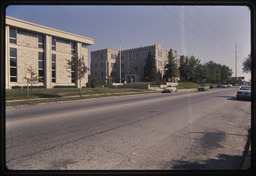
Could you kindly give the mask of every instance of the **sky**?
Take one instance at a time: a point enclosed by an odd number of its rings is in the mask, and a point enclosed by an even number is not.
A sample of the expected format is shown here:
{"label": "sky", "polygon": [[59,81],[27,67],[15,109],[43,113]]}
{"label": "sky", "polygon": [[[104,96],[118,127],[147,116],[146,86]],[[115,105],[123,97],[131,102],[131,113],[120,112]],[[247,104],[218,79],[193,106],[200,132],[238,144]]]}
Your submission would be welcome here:
{"label": "sky", "polygon": [[107,48],[119,50],[121,40],[121,49],[128,49],[157,44],[161,44],[167,51],[171,48],[177,51],[179,55],[195,56],[203,64],[211,60],[217,63],[227,66],[233,70],[233,76],[235,76],[235,51],[237,51],[237,76],[244,76],[247,81],[251,79],[251,74],[245,74],[242,70],[242,64],[251,52],[251,14],[250,9],[246,6],[149,6],[89,6],[83,5],[79,6],[69,5],[56,6],[42,5],[11,5],[6,8],[6,15],[12,17],[53,28],[94,39],[94,45],[88,46],[89,56],[91,51]]}

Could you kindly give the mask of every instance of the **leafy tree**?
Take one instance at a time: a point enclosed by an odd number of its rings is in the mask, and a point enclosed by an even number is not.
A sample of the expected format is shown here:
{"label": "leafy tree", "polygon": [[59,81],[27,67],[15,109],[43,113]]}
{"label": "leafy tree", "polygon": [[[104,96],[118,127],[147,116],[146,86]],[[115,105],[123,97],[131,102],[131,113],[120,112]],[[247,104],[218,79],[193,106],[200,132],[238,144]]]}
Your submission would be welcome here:
{"label": "leafy tree", "polygon": [[[37,74],[34,70],[31,65],[27,68],[26,69],[26,73],[30,73],[31,77],[29,80],[30,84],[31,84],[31,88],[32,88],[32,84],[37,83],[38,82],[38,78]],[[27,79],[25,75],[24,79]]]}
{"label": "leafy tree", "polygon": [[146,63],[144,69],[144,77],[145,81],[151,82],[155,82],[157,79],[157,75],[156,62],[154,58],[152,56],[150,52],[149,51],[148,56],[146,59]]}
{"label": "leafy tree", "polygon": [[86,83],[86,87],[93,88],[95,88],[97,83],[97,79],[94,77],[90,75],[88,77],[88,82]]}
{"label": "leafy tree", "polygon": [[75,53],[71,60],[67,60],[67,69],[71,72],[73,72],[75,81],[75,82],[77,85],[79,81],[79,85],[80,91],[79,90],[80,96],[81,99],[82,90],[82,86],[81,84],[82,82],[82,78],[84,78],[86,73],[87,73],[88,69],[86,66],[84,57],[80,58],[79,58],[77,53]]}
{"label": "leafy tree", "polygon": [[251,72],[251,59],[252,61],[251,56],[250,54],[247,59],[243,62],[243,72],[247,73]]}
{"label": "leafy tree", "polygon": [[180,73],[180,77],[181,81],[185,81],[185,82],[189,81],[189,59],[186,59],[180,63],[180,69],[179,67]]}
{"label": "leafy tree", "polygon": [[230,77],[232,76],[232,71],[229,67],[225,65],[221,65],[221,81],[222,83],[226,83],[230,81]]}
{"label": "leafy tree", "polygon": [[174,77],[178,77],[179,75],[179,71],[177,67],[177,64],[175,62],[175,58],[172,53],[173,52],[169,51],[168,60],[169,58],[168,63],[169,64],[166,64],[165,68],[166,70],[164,75],[164,79],[166,79],[168,81],[170,78],[172,83],[174,78]]}

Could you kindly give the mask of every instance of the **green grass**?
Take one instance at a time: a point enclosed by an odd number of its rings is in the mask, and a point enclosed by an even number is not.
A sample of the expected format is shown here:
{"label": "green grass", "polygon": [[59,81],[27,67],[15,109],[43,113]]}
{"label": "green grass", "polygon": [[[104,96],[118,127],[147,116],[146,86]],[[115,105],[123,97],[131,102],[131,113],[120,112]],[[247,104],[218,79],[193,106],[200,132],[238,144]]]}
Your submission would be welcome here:
{"label": "green grass", "polygon": [[[41,88],[37,88],[35,89],[30,90],[30,94],[29,99],[30,101],[27,100],[27,89],[10,89],[6,90],[6,106],[30,105],[41,103],[43,103],[65,101],[84,99],[95,98],[103,97],[116,96],[127,95],[138,94],[142,94],[154,92],[155,91],[143,89],[135,89],[129,88],[131,89],[117,88],[83,88],[82,91],[82,98],[79,98],[79,89],[75,88],[57,88],[49,89]],[[10,101],[12,100],[20,100],[18,101]],[[40,98],[42,99],[37,99]]]}

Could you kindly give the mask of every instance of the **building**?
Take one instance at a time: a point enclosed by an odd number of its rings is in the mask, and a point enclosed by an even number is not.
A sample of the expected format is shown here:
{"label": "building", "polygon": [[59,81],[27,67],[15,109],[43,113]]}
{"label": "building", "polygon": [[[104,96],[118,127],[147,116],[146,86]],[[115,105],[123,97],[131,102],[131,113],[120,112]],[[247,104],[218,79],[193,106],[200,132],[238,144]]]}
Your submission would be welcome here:
{"label": "building", "polygon": [[[162,77],[164,74],[165,66],[168,61],[168,52],[163,46],[159,44],[148,46],[130,49],[121,51],[121,82],[139,82],[144,81],[144,69],[146,62],[145,62],[149,52],[153,58],[155,58],[157,70],[161,73]],[[97,78],[98,83],[107,83],[108,76],[111,76],[113,82],[120,82],[120,60],[119,56],[120,52],[118,50],[106,49],[94,51],[91,52],[91,75]],[[176,50],[171,50],[177,61],[179,64],[179,57]]]}
{"label": "building", "polygon": [[[84,57],[86,63],[88,68],[88,51],[87,46],[92,45],[95,41],[89,38],[69,33],[55,29],[36,24],[10,17],[6,17],[6,28],[5,26],[6,39],[6,89],[10,89],[14,86],[26,86],[27,84],[26,76],[29,68],[31,68],[38,78],[34,86],[42,86],[48,88],[52,88],[56,86],[79,86],[79,84],[75,82],[72,70],[67,69],[67,61],[72,59],[77,52],[78,57]],[[88,73],[82,80],[82,86],[88,82]]]}

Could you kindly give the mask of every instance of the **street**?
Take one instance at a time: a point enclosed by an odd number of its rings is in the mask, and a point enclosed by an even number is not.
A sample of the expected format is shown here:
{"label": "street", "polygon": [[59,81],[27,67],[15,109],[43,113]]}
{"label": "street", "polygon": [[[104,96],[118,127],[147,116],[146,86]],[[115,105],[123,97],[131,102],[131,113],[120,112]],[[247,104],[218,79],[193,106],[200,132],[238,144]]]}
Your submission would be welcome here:
{"label": "street", "polygon": [[238,101],[235,96],[238,87],[231,88],[221,88],[203,92],[181,92],[169,94],[161,94],[161,93],[140,95],[113,97],[59,103],[43,104],[36,106],[13,108],[6,108],[6,165],[8,169],[16,170],[198,170],[202,169],[219,170],[236,170],[241,168],[242,162],[242,156],[247,139],[248,130],[251,126],[251,101]]}

